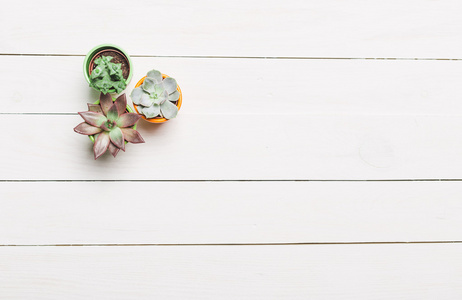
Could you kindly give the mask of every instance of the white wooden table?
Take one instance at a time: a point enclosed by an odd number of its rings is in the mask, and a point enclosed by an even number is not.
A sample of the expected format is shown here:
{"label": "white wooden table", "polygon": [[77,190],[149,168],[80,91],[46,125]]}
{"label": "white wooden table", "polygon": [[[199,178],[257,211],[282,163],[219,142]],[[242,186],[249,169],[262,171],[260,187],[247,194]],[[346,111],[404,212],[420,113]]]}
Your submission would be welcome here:
{"label": "white wooden table", "polygon": [[[321,1],[294,0],[276,1],[118,1],[4,1],[0,10],[0,66],[2,139],[0,157],[0,299],[413,299],[462,299],[462,2],[457,0]],[[107,155],[94,162],[89,139],[71,130],[81,121],[76,112],[86,110],[86,103],[96,100],[99,94],[87,86],[82,73],[83,56],[94,46],[108,42],[118,44],[132,55],[135,71],[128,94],[138,79],[153,67],[177,79],[183,91],[183,104],[177,119],[158,126],[140,120],[139,129],[147,144],[130,146],[115,159]]]}

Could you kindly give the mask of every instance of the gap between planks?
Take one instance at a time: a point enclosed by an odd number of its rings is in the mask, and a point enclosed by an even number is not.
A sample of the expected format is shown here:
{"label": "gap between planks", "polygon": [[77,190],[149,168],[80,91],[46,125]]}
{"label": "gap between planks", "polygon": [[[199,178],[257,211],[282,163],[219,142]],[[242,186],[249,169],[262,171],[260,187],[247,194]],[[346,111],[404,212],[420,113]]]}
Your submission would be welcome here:
{"label": "gap between planks", "polygon": [[0,183],[9,182],[457,182],[462,181],[460,178],[449,178],[445,179],[350,179],[280,179],[203,179],[205,180],[197,179],[177,179],[179,180],[171,179],[135,179],[131,180],[129,179],[112,180],[106,179],[96,180],[88,179],[90,180],[81,179],[71,180],[49,179],[40,180],[36,179],[13,180],[5,179],[0,181]]}
{"label": "gap between planks", "polygon": [[399,241],[385,242],[380,242],[306,242],[284,243],[229,243],[193,244],[189,243],[181,244],[171,244],[167,243],[151,244],[146,243],[138,244],[134,243],[120,244],[44,244],[8,244],[0,245],[0,247],[171,247],[212,246],[295,246],[335,245],[371,245],[404,244],[462,244],[462,241]]}
{"label": "gap between planks", "polygon": [[[130,55],[131,57],[150,58],[180,58],[203,59],[266,59],[297,60],[411,60],[434,61],[462,61],[462,58],[441,58],[429,57],[423,58],[401,57],[321,57],[287,56],[218,56],[196,55]],[[49,53],[45,54],[35,53],[0,53],[0,56],[22,56],[55,57],[85,57],[85,54],[57,54]]]}
{"label": "gap between planks", "polygon": [[[437,113],[418,113],[408,114],[384,113],[380,114],[374,113],[343,113],[342,116],[381,116],[387,117],[394,116],[406,116],[421,117],[440,116],[443,114]],[[48,116],[75,116],[79,114],[76,112],[14,112],[0,112],[0,116],[3,115],[15,115]],[[290,116],[308,116],[312,117],[327,116],[335,116],[339,114],[334,112],[335,113],[322,113],[324,114],[316,113],[290,114]],[[206,116],[209,115],[237,115],[234,113],[194,113],[195,116],[202,115]],[[238,114],[241,115],[251,115],[253,116],[258,115],[273,116],[277,116],[277,114],[267,113],[263,113],[259,114],[255,113],[250,113],[248,114]],[[462,114],[458,113],[451,114],[445,113],[444,116],[449,117],[462,117]],[[285,114],[279,114],[280,116]]]}

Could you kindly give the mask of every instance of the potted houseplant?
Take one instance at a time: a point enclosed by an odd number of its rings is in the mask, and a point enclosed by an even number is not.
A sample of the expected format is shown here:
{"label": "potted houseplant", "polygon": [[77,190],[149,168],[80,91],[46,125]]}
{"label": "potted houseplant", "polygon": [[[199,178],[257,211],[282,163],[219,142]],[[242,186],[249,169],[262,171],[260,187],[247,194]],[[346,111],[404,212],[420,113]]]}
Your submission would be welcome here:
{"label": "potted houseplant", "polygon": [[84,74],[85,78],[91,87],[105,94],[108,93],[119,93],[123,91],[129,83],[132,77],[133,71],[132,63],[129,55],[121,48],[112,44],[102,44],[89,51],[84,60]]}
{"label": "potted houseplant", "polygon": [[182,103],[182,92],[175,79],[164,74],[157,70],[150,70],[136,85],[130,96],[133,102],[135,110],[145,120],[152,123],[162,123],[168,120],[176,117]]}
{"label": "potted houseplant", "polygon": [[100,99],[93,104],[88,104],[88,111],[78,113],[85,120],[75,127],[74,131],[80,134],[88,135],[94,143],[94,152],[95,160],[109,150],[114,157],[118,154],[119,150],[125,151],[125,144],[129,142],[134,143],[145,143],[140,134],[136,130],[136,122],[140,119],[140,115],[132,112],[131,108],[127,104],[125,93],[121,95],[114,101],[110,94],[106,94],[100,93]]}

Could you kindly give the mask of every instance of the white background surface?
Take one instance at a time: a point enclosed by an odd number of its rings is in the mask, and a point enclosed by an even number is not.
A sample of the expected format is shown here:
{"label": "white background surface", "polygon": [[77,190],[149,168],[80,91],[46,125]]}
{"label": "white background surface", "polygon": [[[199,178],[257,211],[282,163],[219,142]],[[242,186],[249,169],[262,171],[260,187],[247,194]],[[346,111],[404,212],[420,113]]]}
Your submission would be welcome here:
{"label": "white background surface", "polygon": [[[462,103],[462,56],[462,2],[454,0],[425,1],[296,1],[63,1],[5,1],[0,11],[0,79],[2,90],[0,117],[2,139],[0,155],[0,299],[460,299],[462,295]],[[119,44],[133,57],[134,75],[126,93],[153,67],[177,79],[183,91],[183,105],[177,118],[161,125],[139,123],[139,129],[147,144],[131,145],[115,159],[107,155],[94,162],[90,139],[72,132],[81,119],[75,112],[85,110],[87,102],[94,102],[99,94],[89,88],[82,74],[83,57],[92,47],[105,42]]]}

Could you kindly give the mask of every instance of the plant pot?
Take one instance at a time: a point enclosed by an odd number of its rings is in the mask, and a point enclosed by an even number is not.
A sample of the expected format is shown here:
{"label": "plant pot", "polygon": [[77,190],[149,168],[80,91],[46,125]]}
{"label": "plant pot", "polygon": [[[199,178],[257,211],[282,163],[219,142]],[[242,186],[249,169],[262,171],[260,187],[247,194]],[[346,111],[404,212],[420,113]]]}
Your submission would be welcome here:
{"label": "plant pot", "polygon": [[[134,112],[130,106],[128,104],[126,107],[126,112],[133,113],[134,113]],[[95,141],[95,136],[93,135],[89,135],[90,140],[94,143]],[[132,129],[136,130],[137,126],[137,122],[135,125],[131,127]],[[100,100],[99,99],[92,104],[100,104]],[[113,99],[112,97],[113,102],[117,99],[113,97]],[[125,141],[125,145],[126,144],[129,142]]]}
{"label": "plant pot", "polygon": [[[133,103],[136,113],[140,114],[142,118],[147,121],[153,123],[162,123],[168,121],[168,119],[162,117],[148,118],[150,119],[147,118],[143,115],[139,113],[138,109],[136,104]],[[180,88],[178,84],[177,86],[177,90],[180,94],[179,98],[176,103],[176,105],[178,108],[178,110],[180,110],[182,103],[182,93]],[[142,85],[144,81],[147,76],[145,76],[139,80],[135,86],[135,88],[136,88]],[[170,76],[163,74],[162,73],[162,78],[164,79]]]}
{"label": "plant pot", "polygon": [[[133,65],[130,56],[121,48],[115,45],[111,44],[102,44],[90,50],[85,57],[83,66],[84,70],[84,75],[86,80],[90,85],[90,75],[94,67],[94,60],[100,56],[112,56],[114,57],[112,61],[117,60],[116,63],[122,63],[123,76],[127,85],[127,87],[133,75]],[[116,92],[114,88],[108,91],[112,93]],[[107,53],[107,55],[104,54]]]}

